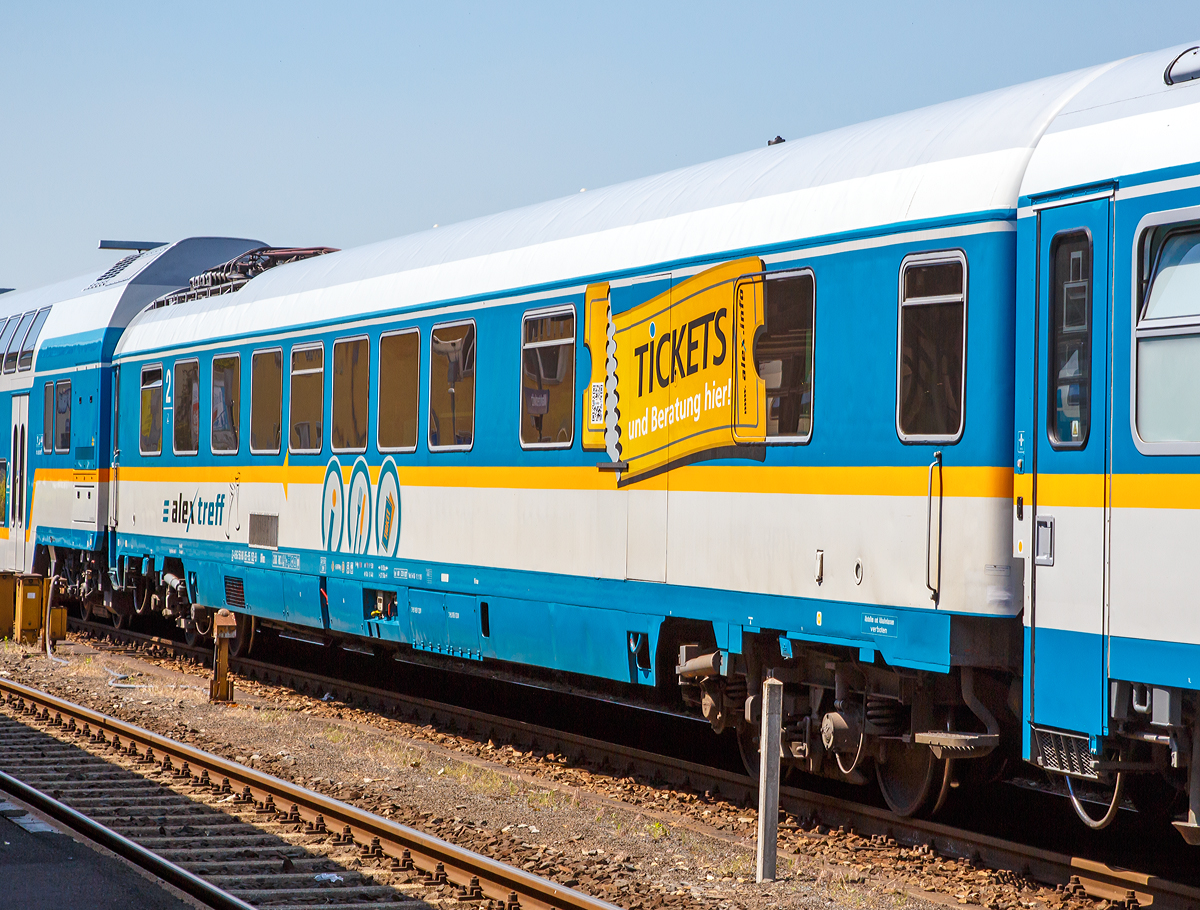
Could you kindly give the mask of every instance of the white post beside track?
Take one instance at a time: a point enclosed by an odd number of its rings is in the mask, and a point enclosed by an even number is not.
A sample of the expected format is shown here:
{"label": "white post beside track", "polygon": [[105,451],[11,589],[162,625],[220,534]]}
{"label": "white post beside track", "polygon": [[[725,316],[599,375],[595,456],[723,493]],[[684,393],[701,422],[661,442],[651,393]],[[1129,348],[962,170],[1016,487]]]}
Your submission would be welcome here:
{"label": "white post beside track", "polygon": [[773,678],[767,678],[763,685],[762,715],[760,735],[760,763],[756,882],[775,881],[777,868],[778,809],[779,803],[782,705],[784,683]]}

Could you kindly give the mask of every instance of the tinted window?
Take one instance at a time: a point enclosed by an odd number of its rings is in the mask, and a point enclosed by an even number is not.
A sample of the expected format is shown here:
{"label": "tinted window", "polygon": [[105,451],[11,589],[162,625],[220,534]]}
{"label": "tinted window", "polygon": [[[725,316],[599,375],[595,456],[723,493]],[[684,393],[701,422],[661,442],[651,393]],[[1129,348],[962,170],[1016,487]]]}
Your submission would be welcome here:
{"label": "tinted window", "polygon": [[141,376],[140,427],[140,452],[145,455],[156,455],[161,453],[162,425],[162,370],[160,366],[143,368]]}
{"label": "tinted window", "polygon": [[33,364],[33,355],[35,346],[43,326],[50,312],[50,307],[38,310],[32,325],[26,334],[20,350],[18,365],[18,369],[22,371],[29,370]]}
{"label": "tinted window", "polygon": [[469,448],[473,441],[475,389],[476,332],[473,322],[449,326],[436,327],[431,334],[429,448]]}
{"label": "tinted window", "polygon": [[54,445],[54,415],[56,404],[55,399],[54,382],[47,382],[44,387],[43,418],[43,451],[49,453],[53,451]]}
{"label": "tinted window", "polygon": [[1050,425],[1048,429],[1051,441],[1059,447],[1082,447],[1086,442],[1090,425],[1091,381],[1091,244],[1087,233],[1074,232],[1054,238],[1050,282],[1052,301],[1050,309],[1050,380],[1048,384]]}
{"label": "tinted window", "polygon": [[71,448],[71,417],[72,403],[71,380],[63,380],[56,383],[55,443],[55,451],[59,453],[69,453]]}
{"label": "tinted window", "polygon": [[320,452],[323,445],[323,347],[310,347],[302,349],[293,349],[291,358],[290,421],[290,450],[300,452]]}
{"label": "tinted window", "polygon": [[195,454],[199,447],[199,365],[197,361],[189,361],[174,364],[174,451],[179,454]]}
{"label": "tinted window", "polygon": [[901,436],[932,441],[948,441],[958,436],[963,426],[965,315],[965,269],[962,260],[932,261],[922,259],[904,266],[901,306],[897,423]]}
{"label": "tinted window", "polygon": [[523,322],[522,364],[521,441],[525,446],[569,447],[573,441],[574,405],[575,318],[572,310],[525,316]]}
{"label": "tinted window", "polygon": [[812,419],[814,314],[814,280],[811,274],[804,274],[774,278],[768,277],[765,284],[765,331],[755,339],[754,355],[758,374],[764,381],[768,398],[767,437],[808,437],[811,432]]}
{"label": "tinted window", "polygon": [[378,420],[378,445],[381,450],[410,449],[416,447],[417,433],[419,378],[419,334],[415,331],[382,336],[380,341]]}
{"label": "tinted window", "polygon": [[365,451],[368,434],[367,424],[369,389],[369,341],[365,338],[335,342],[333,354],[333,406],[331,443],[334,449],[341,451]]}
{"label": "tinted window", "polygon": [[4,373],[10,373],[16,371],[20,349],[30,326],[36,314],[32,311],[22,316],[7,346],[4,361]]}
{"label": "tinted window", "polygon": [[1200,442],[1200,232],[1169,232],[1158,246],[1153,263],[1153,270],[1136,330],[1136,422],[1139,437],[1148,442]]}
{"label": "tinted window", "polygon": [[277,454],[280,450],[282,414],[282,356],[279,350],[255,352],[252,359],[251,451],[265,454]]}
{"label": "tinted window", "polygon": [[240,384],[240,358],[237,354],[213,358],[212,371],[212,451],[217,452],[236,452],[239,448]]}

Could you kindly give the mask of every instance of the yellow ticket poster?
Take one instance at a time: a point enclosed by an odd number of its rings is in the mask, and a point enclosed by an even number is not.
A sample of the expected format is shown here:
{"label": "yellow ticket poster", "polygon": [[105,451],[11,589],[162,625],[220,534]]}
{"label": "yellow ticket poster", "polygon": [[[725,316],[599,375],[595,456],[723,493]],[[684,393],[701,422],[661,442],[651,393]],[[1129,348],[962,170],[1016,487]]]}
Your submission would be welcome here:
{"label": "yellow ticket poster", "polygon": [[666,292],[612,318],[615,359],[609,363],[609,382],[615,381],[616,458],[629,466],[619,481],[623,486],[679,465],[713,457],[732,457],[735,445],[763,442],[766,424],[766,388],[753,361],[753,341],[764,321],[762,263],[755,257],[718,265],[678,283]]}

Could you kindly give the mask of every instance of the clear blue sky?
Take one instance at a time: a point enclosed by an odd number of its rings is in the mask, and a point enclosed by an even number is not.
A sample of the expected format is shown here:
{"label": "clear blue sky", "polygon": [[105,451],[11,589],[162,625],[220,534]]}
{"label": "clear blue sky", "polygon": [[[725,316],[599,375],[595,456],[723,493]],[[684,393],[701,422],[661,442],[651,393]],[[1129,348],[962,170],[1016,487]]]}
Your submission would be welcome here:
{"label": "clear blue sky", "polygon": [[632,2],[483,4],[382,2],[28,3],[0,0],[0,286],[28,288],[109,265],[116,256],[95,250],[98,239],[171,240],[200,233],[255,237],[275,245],[328,245],[345,248],[759,147],[778,133],[789,138],[1200,38],[1200,15],[1194,2],[1009,2],[701,3]]}

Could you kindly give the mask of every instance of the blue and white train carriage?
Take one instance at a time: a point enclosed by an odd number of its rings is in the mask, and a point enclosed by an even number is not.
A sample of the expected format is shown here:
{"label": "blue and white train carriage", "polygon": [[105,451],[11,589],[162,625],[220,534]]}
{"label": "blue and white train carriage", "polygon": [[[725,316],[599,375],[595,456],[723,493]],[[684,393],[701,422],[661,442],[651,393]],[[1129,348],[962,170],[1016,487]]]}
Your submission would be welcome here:
{"label": "blue and white train carriage", "polygon": [[219,606],[238,613],[241,649],[260,627],[288,628],[314,639],[525,665],[678,692],[718,730],[733,729],[753,765],[761,683],[768,673],[784,681],[787,764],[858,783],[874,775],[890,807],[905,815],[936,810],[953,780],[1017,754],[1071,780],[1087,779],[1167,812],[1182,791],[1200,802],[1200,623],[1190,615],[1191,551],[1200,536],[1193,458],[1200,453],[1200,351],[1200,50],[1181,46],[455,226],[272,268],[248,281],[203,280],[163,296],[129,322],[113,353],[112,439],[96,445],[116,452],[100,542],[81,541],[63,509],[36,501],[36,535],[65,577],[99,552],[109,573],[83,599],[119,616],[163,608],[199,636]]}

